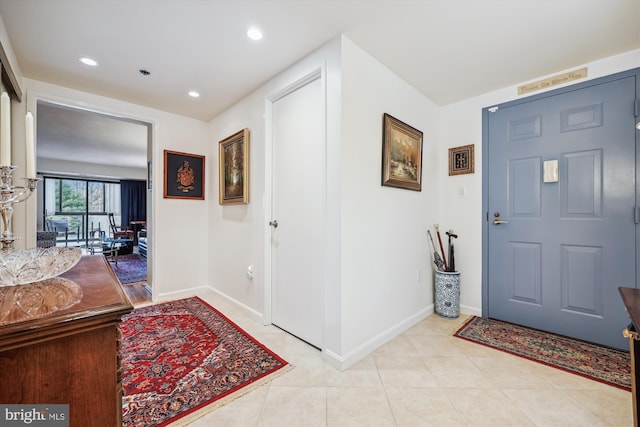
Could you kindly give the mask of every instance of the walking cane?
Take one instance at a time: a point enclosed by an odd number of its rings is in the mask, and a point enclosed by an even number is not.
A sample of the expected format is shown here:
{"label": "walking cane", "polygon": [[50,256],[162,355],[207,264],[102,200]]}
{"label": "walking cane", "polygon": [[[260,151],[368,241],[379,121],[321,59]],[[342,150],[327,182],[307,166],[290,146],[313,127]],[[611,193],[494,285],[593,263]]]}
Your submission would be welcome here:
{"label": "walking cane", "polygon": [[443,268],[444,264],[437,250],[430,231],[431,230],[427,230],[427,233],[434,251],[433,255],[434,257],[434,262],[436,266],[439,271],[443,271]]}
{"label": "walking cane", "polygon": [[434,227],[436,230],[437,235],[439,243],[441,254],[442,252],[442,257],[445,271],[449,271],[447,267],[447,262],[443,246],[439,229],[439,224],[434,224]]}
{"label": "walking cane", "polygon": [[455,272],[454,246],[453,246],[451,238],[458,238],[458,235],[453,233],[453,230],[449,230],[446,234],[448,236],[449,256],[449,270],[446,271]]}

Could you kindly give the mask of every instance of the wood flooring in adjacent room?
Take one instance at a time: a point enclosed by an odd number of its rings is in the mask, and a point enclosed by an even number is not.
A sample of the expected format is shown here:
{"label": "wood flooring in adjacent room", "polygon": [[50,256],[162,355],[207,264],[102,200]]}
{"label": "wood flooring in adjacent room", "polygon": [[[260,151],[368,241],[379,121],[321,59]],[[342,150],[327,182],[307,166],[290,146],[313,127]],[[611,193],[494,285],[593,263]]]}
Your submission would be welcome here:
{"label": "wood flooring in adjacent room", "polygon": [[135,306],[146,304],[151,302],[151,294],[147,286],[147,282],[140,282],[136,283],[128,284],[123,285],[123,289],[129,298],[132,304]]}

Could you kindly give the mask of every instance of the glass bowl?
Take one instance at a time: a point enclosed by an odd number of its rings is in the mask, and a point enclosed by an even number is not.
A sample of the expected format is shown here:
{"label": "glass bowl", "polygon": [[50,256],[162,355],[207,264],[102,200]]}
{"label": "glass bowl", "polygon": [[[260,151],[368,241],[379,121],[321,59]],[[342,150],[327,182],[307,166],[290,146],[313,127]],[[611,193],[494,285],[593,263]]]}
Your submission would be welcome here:
{"label": "glass bowl", "polygon": [[50,247],[48,248],[33,248],[21,250],[4,250],[0,251],[0,286],[10,286],[26,284],[41,281],[55,277],[65,272],[77,264],[81,257],[81,249],[77,247]]}

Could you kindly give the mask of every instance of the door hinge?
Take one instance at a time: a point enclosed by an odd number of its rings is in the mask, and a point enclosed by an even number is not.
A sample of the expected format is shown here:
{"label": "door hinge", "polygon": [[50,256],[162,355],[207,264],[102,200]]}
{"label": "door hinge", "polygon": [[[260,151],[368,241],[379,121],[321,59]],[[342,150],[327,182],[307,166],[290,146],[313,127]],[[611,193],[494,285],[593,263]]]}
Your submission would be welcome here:
{"label": "door hinge", "polygon": [[635,224],[639,224],[640,222],[640,207],[636,206],[634,208],[634,222]]}
{"label": "door hinge", "polygon": [[636,117],[640,116],[640,99],[635,99],[634,104],[634,116]]}

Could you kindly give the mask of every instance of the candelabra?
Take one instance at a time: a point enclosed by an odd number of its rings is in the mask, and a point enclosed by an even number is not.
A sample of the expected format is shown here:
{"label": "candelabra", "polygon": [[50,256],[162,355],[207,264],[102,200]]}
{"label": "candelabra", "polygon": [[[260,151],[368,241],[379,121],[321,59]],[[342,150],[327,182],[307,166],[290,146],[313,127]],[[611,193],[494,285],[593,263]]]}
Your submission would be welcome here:
{"label": "candelabra", "polygon": [[26,182],[26,187],[16,186],[13,185],[13,173],[17,166],[9,165],[11,166],[0,165],[0,216],[2,220],[3,230],[0,240],[2,246],[2,250],[11,250],[16,239],[13,235],[11,222],[13,214],[13,204],[26,201],[33,193],[36,188],[38,179],[36,178],[23,178]]}

